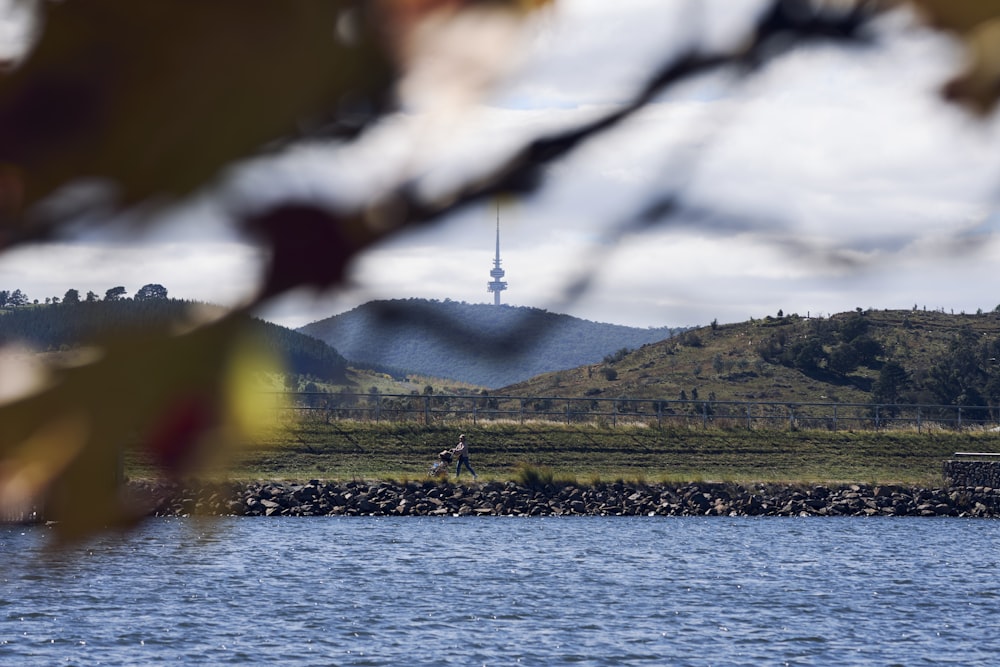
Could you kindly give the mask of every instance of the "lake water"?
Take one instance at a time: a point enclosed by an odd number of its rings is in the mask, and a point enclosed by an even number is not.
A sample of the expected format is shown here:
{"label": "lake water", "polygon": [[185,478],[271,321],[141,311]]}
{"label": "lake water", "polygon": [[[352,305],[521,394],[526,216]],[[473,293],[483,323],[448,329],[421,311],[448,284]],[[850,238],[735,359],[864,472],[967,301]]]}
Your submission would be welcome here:
{"label": "lake water", "polygon": [[923,664],[996,665],[1000,659],[1000,521],[963,519],[705,518],[513,518],[491,517],[379,518],[226,518],[208,523],[191,519],[153,520],[127,536],[105,537],[73,549],[49,550],[46,527],[0,527],[0,665],[914,665]]}

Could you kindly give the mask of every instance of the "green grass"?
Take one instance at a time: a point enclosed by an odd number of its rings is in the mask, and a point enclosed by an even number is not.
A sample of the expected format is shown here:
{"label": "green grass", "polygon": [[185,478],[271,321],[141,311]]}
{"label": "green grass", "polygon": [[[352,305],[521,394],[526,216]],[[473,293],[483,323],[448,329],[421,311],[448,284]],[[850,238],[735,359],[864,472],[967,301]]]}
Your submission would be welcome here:
{"label": "green grass", "polygon": [[[673,427],[669,428],[572,426],[545,423],[442,426],[318,422],[295,424],[274,431],[243,447],[225,469],[206,475],[241,480],[272,479],[277,480],[424,479],[439,450],[452,447],[463,431],[470,442],[471,460],[481,482],[495,480],[540,483],[577,481],[588,483],[619,480],[678,483],[700,481],[747,483],[891,483],[933,486],[942,484],[942,462],[958,450],[1000,451],[998,435],[984,432],[912,432],[788,431]],[[126,473],[131,477],[151,477],[156,473],[135,454],[128,458]]]}

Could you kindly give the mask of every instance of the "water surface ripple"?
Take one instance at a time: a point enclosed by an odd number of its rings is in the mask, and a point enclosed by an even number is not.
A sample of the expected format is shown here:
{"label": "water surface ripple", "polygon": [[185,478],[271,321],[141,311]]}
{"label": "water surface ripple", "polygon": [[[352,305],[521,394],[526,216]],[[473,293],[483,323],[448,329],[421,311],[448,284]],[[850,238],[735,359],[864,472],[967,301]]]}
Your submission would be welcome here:
{"label": "water surface ripple", "polygon": [[82,547],[49,550],[46,527],[0,527],[0,665],[834,665],[993,665],[1000,648],[1000,582],[997,550],[1000,522],[985,520],[894,518],[857,519],[600,517],[526,518],[490,517],[376,518],[368,517],[230,518],[204,522],[188,519],[155,519],[128,536],[104,537]]}

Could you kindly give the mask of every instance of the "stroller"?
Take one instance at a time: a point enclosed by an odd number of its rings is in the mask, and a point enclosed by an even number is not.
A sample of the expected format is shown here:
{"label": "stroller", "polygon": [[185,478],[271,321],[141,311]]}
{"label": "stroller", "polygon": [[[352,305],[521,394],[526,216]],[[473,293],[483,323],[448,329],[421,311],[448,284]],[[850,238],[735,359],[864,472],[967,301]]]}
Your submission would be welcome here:
{"label": "stroller", "polygon": [[428,473],[430,477],[446,477],[448,469],[453,459],[453,453],[449,450],[443,450],[438,455],[438,460],[433,463]]}

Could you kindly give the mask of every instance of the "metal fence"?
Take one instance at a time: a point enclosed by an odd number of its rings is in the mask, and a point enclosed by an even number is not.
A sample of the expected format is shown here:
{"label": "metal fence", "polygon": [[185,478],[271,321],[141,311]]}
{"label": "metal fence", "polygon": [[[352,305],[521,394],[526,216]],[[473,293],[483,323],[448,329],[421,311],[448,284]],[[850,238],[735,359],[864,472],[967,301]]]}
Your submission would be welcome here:
{"label": "metal fence", "polygon": [[520,423],[542,421],[570,424],[587,423],[611,426],[634,424],[661,427],[669,425],[757,429],[784,429],[871,430],[913,428],[919,432],[928,429],[1000,428],[1000,409],[994,407],[899,404],[636,399],[630,398],[571,398],[554,396],[522,397],[497,395],[340,393],[300,392],[279,395],[286,399],[280,409],[301,418],[326,421],[349,420],[380,423],[409,422],[436,424],[458,421],[474,423],[503,421]]}

